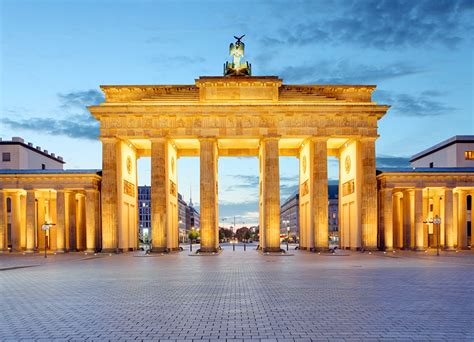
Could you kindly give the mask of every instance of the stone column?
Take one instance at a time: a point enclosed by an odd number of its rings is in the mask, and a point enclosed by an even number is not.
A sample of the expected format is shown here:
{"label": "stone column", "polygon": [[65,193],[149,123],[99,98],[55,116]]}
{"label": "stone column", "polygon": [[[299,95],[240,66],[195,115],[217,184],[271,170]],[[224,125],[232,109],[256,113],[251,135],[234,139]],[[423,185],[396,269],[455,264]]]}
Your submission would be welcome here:
{"label": "stone column", "polygon": [[363,247],[367,249],[377,249],[377,189],[376,170],[375,147],[375,138],[364,138],[360,140],[360,145],[362,172],[360,177],[361,183],[361,214]]}
{"label": "stone column", "polygon": [[66,249],[71,252],[75,252],[77,249],[76,233],[77,225],[77,211],[76,192],[70,192],[66,195],[68,195],[68,223],[66,231]]}
{"label": "stone column", "polygon": [[314,225],[313,229],[314,243],[314,250],[327,250],[329,246],[328,237],[328,187],[327,164],[327,138],[314,138],[311,142],[313,145],[313,161],[311,172],[313,206],[314,214],[313,219]]}
{"label": "stone column", "polygon": [[66,205],[67,207],[66,199],[66,195],[64,190],[57,190],[56,195],[56,221],[57,219],[56,226],[56,253],[65,253],[65,239],[66,221],[67,223],[66,214]]}
{"label": "stone column", "polygon": [[4,192],[0,190],[0,253],[7,249],[7,244],[6,240],[7,234],[7,219],[6,204],[6,200]]}
{"label": "stone column", "polygon": [[414,230],[412,216],[413,211],[412,210],[413,205],[412,198],[412,194],[410,190],[405,190],[403,193],[403,249],[414,249],[414,234],[411,232]]}
{"label": "stone column", "polygon": [[453,229],[454,231],[453,212],[453,189],[445,189],[444,202],[445,207],[444,211],[445,215],[445,226],[444,224],[445,230],[445,250],[454,250],[454,236]]}
{"label": "stone column", "polygon": [[26,253],[33,253],[35,250],[35,236],[36,212],[35,208],[36,204],[35,197],[35,190],[27,190],[26,203]]}
{"label": "stone column", "polygon": [[392,193],[392,189],[382,189],[381,192],[382,211],[383,219],[383,224],[384,240],[385,250],[392,251],[394,246],[393,243],[394,239],[393,228],[393,212]]}
{"label": "stone column", "polygon": [[152,252],[163,252],[167,251],[167,214],[166,210],[167,204],[168,190],[166,173],[167,161],[166,155],[167,143],[166,139],[152,139],[151,142],[151,223],[152,245]]}
{"label": "stone column", "polygon": [[401,206],[400,201],[401,203],[400,195],[399,193],[395,193],[394,195],[393,193],[393,215],[394,219],[393,223],[394,239],[394,248],[402,248],[403,246],[403,236],[402,232],[403,230],[401,226],[402,221],[401,214]]}
{"label": "stone column", "polygon": [[76,221],[77,223],[76,244],[77,250],[81,251],[86,249],[86,229],[85,196],[82,194],[78,194],[77,201],[77,217]]}
{"label": "stone column", "polygon": [[39,250],[43,251],[46,244],[44,231],[42,229],[43,224],[45,223],[45,214],[44,210],[45,204],[45,199],[43,198],[41,192],[36,201],[37,201],[37,212],[36,233],[35,237],[37,242],[37,243],[35,247]]}
{"label": "stone column", "polygon": [[415,249],[418,251],[424,251],[424,238],[423,215],[423,193],[422,189],[416,188],[414,191],[414,210],[415,232]]}
{"label": "stone column", "polygon": [[93,189],[86,189],[85,202],[85,207],[86,229],[86,252],[91,252],[89,253],[95,252],[96,248],[96,229],[97,231],[96,222],[96,211],[98,208],[96,202],[97,198],[96,194],[97,190]]}
{"label": "stone column", "polygon": [[200,139],[200,204],[201,248],[201,252],[216,252],[218,248],[218,240],[216,232],[218,229],[218,173],[218,163],[217,140],[213,138]]}
{"label": "stone column", "polygon": [[21,250],[21,236],[22,232],[21,221],[21,200],[19,192],[16,192],[11,195],[12,210],[11,215],[12,223],[11,232],[11,236],[12,250],[17,251]]}
{"label": "stone column", "polygon": [[280,252],[280,187],[279,164],[279,138],[275,137],[263,138],[260,143],[261,153],[262,200],[263,207],[263,226],[259,228],[264,230],[264,237],[263,252]]}
{"label": "stone column", "polygon": [[460,190],[458,196],[459,200],[458,207],[458,248],[461,249],[467,249],[467,211],[467,194],[465,190]]}
{"label": "stone column", "polygon": [[103,252],[116,252],[118,247],[118,204],[117,165],[117,156],[118,142],[116,138],[110,137],[102,137],[101,139],[103,147],[102,158],[102,175],[101,190],[102,194],[101,198],[102,218],[102,234]]}
{"label": "stone column", "polygon": [[458,248],[458,233],[459,217],[458,219],[459,213],[459,208],[458,210],[459,202],[459,193],[453,191],[453,226],[452,230],[453,234],[453,243],[455,248]]}

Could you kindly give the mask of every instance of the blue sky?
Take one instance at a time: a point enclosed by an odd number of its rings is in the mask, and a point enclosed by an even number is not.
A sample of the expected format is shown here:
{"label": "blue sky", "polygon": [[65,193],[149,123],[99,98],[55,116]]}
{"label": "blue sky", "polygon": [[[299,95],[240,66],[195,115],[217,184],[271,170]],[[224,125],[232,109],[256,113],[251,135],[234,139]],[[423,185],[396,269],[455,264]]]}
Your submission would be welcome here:
{"label": "blue sky", "polygon": [[[246,59],[252,62],[253,75],[278,75],[287,83],[304,84],[377,84],[374,100],[393,107],[379,123],[380,137],[377,143],[378,166],[407,165],[407,157],[454,134],[473,134],[473,14],[474,0],[384,1],[184,1],[26,1],[0,1],[1,31],[0,136],[4,139],[20,136],[64,157],[68,168],[101,168],[101,145],[97,139],[98,127],[84,107],[103,101],[98,86],[102,84],[192,84],[200,75],[221,75],[223,62],[228,59],[228,47],[233,35],[246,34]],[[219,162],[219,191],[221,220],[237,214],[237,223],[253,223],[257,221],[257,190],[258,164],[256,158],[221,158]],[[199,170],[197,157],[179,159],[179,191],[188,199],[191,186],[194,202],[199,202]],[[297,158],[281,158],[282,197],[289,196],[297,182]],[[149,184],[150,170],[149,159],[139,161],[140,184]],[[337,161],[329,160],[329,178],[337,178]]]}

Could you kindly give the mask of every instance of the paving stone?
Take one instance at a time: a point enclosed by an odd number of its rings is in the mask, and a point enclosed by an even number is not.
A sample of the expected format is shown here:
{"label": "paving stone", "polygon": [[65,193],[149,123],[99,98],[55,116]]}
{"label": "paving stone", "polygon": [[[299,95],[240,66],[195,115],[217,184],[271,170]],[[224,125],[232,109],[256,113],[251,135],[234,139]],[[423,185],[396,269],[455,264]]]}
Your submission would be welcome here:
{"label": "paving stone", "polygon": [[[226,249],[222,254],[212,257],[191,257],[185,252],[154,258],[138,258],[131,254],[104,256],[86,260],[79,254],[57,255],[45,261],[39,256],[0,256],[0,340],[27,341],[141,341],[260,342],[357,341],[474,340],[474,253],[448,254],[438,257],[410,252],[398,253],[396,258],[377,253],[370,254],[352,253],[339,257],[292,251],[293,257],[263,256],[250,249],[246,251]],[[10,267],[38,265],[26,268]]]}

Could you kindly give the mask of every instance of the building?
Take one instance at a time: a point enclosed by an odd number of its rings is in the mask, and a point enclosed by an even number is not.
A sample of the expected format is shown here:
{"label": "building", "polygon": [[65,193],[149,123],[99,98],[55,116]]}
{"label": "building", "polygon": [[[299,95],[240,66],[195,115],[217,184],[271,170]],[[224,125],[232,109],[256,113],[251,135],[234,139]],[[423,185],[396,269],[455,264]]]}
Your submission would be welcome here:
{"label": "building", "polygon": [[138,219],[139,233],[143,241],[151,238],[150,231],[151,233],[151,197],[150,186],[138,186]]}
{"label": "building", "polygon": [[329,240],[334,243],[338,242],[339,238],[339,233],[338,235],[339,229],[339,189],[338,185],[334,184],[330,184],[328,187],[328,224]]}
{"label": "building", "polygon": [[281,206],[280,211],[280,235],[286,237],[288,233],[288,229],[289,227],[290,236],[294,239],[299,239],[299,195],[297,190],[296,192],[289,196],[284,202]]}
{"label": "building", "polygon": [[[193,227],[199,228],[199,213],[192,206],[192,200],[190,200],[190,206],[185,202],[181,194],[178,193],[178,217],[179,241],[184,242],[187,238],[187,232]],[[138,218],[139,230],[142,237],[148,236],[150,239],[151,237],[151,186],[138,186]]]}
{"label": "building", "polygon": [[474,135],[470,135],[454,136],[412,156],[410,160],[412,167],[417,168],[429,168],[464,167],[474,167]]}
{"label": "building", "polygon": [[474,194],[474,136],[455,136],[416,154],[410,160],[413,168],[384,169],[378,170],[379,214],[379,246],[387,250],[396,248],[420,250],[439,247],[447,250],[471,248],[472,242],[472,198]]}
{"label": "building", "polygon": [[[281,206],[280,212],[281,218],[280,228],[281,232],[281,236],[286,236],[288,227],[290,228],[290,235],[299,239],[299,192],[297,191],[289,197]],[[338,185],[330,184],[328,187],[328,226],[329,240],[337,243],[338,237]]]}
{"label": "building", "polygon": [[39,146],[34,146],[31,142],[25,143],[23,139],[19,137],[13,137],[11,141],[5,141],[0,138],[0,152],[1,156],[0,165],[0,170],[9,170],[13,169],[22,170],[62,170],[65,163],[61,156],[56,156],[55,153],[49,153],[48,150],[44,150]]}
{"label": "building", "polygon": [[[377,178],[378,182],[379,206],[379,247],[386,250],[398,249],[410,249],[423,251],[429,248],[440,248],[448,250],[459,249],[469,249],[472,245],[472,199],[474,195],[474,168],[420,168],[408,169],[383,169],[378,171]],[[436,222],[435,218],[440,218],[440,223]]]}
{"label": "building", "polygon": [[[42,247],[59,252],[70,250],[101,250],[105,252],[122,252],[138,249],[138,209],[137,158],[151,156],[150,216],[153,252],[179,250],[180,202],[177,190],[177,159],[192,156],[200,157],[200,217],[190,203],[189,216],[191,226],[200,227],[201,252],[216,252],[218,248],[218,157],[254,156],[259,158],[259,221],[260,244],[264,252],[280,252],[280,191],[279,156],[293,156],[299,159],[299,184],[298,204],[300,249],[323,250],[328,248],[331,220],[329,205],[331,201],[327,175],[328,155],[339,158],[338,221],[339,243],[342,248],[361,249],[392,248],[396,247],[421,249],[431,247],[433,238],[439,235],[446,248],[467,248],[470,244],[470,205],[474,188],[474,168],[434,168],[423,168],[376,171],[375,142],[378,137],[378,122],[390,107],[372,101],[373,85],[288,85],[276,76],[250,76],[251,70],[247,69],[245,76],[235,76],[228,69],[225,76],[205,76],[188,85],[113,85],[100,87],[106,96],[103,104],[87,107],[100,124],[102,151],[102,170],[48,170],[46,163],[43,170],[0,170],[0,250],[5,250],[11,241],[12,248],[33,252]],[[49,242],[42,242],[41,226],[49,221]],[[434,230],[430,213],[441,216],[443,224]]]}

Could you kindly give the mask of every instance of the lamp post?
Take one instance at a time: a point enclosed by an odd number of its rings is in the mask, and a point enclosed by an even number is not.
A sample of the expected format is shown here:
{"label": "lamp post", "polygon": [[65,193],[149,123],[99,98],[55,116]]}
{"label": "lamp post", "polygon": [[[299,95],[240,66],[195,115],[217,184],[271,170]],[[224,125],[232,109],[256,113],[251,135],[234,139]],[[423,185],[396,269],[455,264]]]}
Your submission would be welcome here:
{"label": "lamp post", "polygon": [[436,215],[433,220],[434,225],[435,224],[437,231],[437,256],[439,256],[440,238],[440,230],[441,218],[437,215]]}
{"label": "lamp post", "polygon": [[[180,219],[179,222],[178,228],[178,232],[179,232],[183,231],[181,229],[181,225],[183,221]],[[184,235],[182,235],[182,241],[180,242],[184,243]],[[178,239],[178,244],[179,242],[179,237]]]}
{"label": "lamp post", "polygon": [[47,243],[46,245],[47,237],[47,232],[53,224],[45,222],[42,226],[42,230],[44,231],[44,258],[47,258]]}
{"label": "lamp post", "polygon": [[287,238],[286,249],[288,252],[289,248],[289,238],[290,232],[290,228],[288,225],[287,230]]}
{"label": "lamp post", "polygon": [[191,227],[191,232],[189,237],[190,243],[190,252],[192,252],[192,243],[194,232],[194,227]]}

